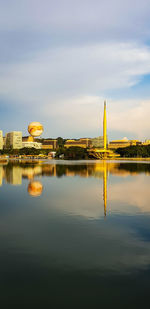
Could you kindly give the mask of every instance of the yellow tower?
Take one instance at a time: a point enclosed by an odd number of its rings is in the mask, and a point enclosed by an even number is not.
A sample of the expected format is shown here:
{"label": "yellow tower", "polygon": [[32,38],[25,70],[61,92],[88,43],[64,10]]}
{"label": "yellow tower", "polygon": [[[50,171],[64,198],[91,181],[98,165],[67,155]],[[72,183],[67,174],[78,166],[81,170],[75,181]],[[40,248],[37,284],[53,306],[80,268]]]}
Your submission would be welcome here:
{"label": "yellow tower", "polygon": [[93,147],[88,150],[89,154],[93,157],[97,159],[107,160],[108,159],[112,158],[119,157],[119,155],[114,153],[114,151],[107,149],[107,125],[106,108],[106,101],[104,101],[104,107],[103,124],[103,148],[95,148]]}
{"label": "yellow tower", "polygon": [[107,125],[106,110],[106,101],[104,101],[104,109],[103,124],[103,135],[104,149],[105,151],[107,148]]}

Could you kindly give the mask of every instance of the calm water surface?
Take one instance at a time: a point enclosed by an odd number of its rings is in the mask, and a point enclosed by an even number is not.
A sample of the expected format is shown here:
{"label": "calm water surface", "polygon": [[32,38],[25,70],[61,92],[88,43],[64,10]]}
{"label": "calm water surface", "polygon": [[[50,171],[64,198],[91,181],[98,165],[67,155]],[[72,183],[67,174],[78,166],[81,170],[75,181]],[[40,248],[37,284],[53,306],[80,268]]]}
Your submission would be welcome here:
{"label": "calm water surface", "polygon": [[0,300],[1,308],[54,308],[108,308],[112,307],[121,308],[149,308],[150,272],[150,164],[145,162],[139,163],[104,162],[96,161],[60,162],[54,161],[39,163],[27,162],[22,162],[0,164]]}

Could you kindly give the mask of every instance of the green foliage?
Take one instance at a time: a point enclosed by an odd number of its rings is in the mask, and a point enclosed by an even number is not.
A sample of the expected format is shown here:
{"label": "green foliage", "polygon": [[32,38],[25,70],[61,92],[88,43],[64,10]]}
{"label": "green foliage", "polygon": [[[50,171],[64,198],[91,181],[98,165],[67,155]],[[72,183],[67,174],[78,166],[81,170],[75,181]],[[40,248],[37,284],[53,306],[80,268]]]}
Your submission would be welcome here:
{"label": "green foliage", "polygon": [[58,158],[60,158],[58,157],[62,155],[65,154],[66,150],[67,149],[63,148],[65,147],[61,145],[61,146],[58,147],[60,148],[57,148],[55,157]]}
{"label": "green foliage", "polygon": [[0,154],[3,155],[3,154],[10,155],[15,155],[17,156],[22,155],[37,155],[41,154],[46,155],[49,153],[49,150],[45,149],[41,149],[29,148],[24,148],[20,149],[4,149],[0,151]]}
{"label": "green foliage", "polygon": [[63,137],[58,137],[57,140],[58,147],[63,147],[65,142],[65,139],[61,138]]}
{"label": "green foliage", "polygon": [[75,146],[71,147],[70,147],[66,149],[64,155],[65,159],[73,159],[78,160],[83,159],[87,159],[88,157],[87,149],[81,147]]}
{"label": "green foliage", "polygon": [[125,163],[120,163],[117,167],[118,170],[128,171],[132,173],[149,173],[150,175],[150,164],[144,163],[140,164],[142,163],[133,162],[135,163],[129,163],[123,164]]}
{"label": "green foliage", "polygon": [[122,157],[130,157],[134,158],[137,157],[139,158],[144,157],[142,158],[150,157],[150,145],[142,146],[144,145],[140,145],[136,146],[131,146],[123,148],[119,148],[115,151]]}

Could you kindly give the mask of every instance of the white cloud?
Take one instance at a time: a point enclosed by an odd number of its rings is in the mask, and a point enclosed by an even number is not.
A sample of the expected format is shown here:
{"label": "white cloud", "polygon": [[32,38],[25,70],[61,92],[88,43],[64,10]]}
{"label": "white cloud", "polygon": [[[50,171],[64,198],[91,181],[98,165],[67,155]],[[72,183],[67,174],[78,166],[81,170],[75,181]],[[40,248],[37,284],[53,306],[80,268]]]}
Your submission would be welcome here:
{"label": "white cloud", "polygon": [[143,100],[145,101],[139,100],[121,100],[123,101],[113,102],[109,104],[113,106],[111,106],[110,111],[109,120],[109,124],[110,130],[114,130],[119,131],[126,132],[135,136],[140,139],[150,138],[150,124],[149,120],[150,110],[150,100]]}
{"label": "white cloud", "polygon": [[[135,44],[106,43],[87,46],[51,49],[44,53],[39,53],[30,55],[30,59],[26,59],[24,62],[11,65],[1,65],[0,90],[0,94],[14,104],[30,107],[30,112],[36,109],[36,113],[45,120],[55,118],[58,127],[58,123],[63,136],[69,131],[76,135],[97,135],[102,134],[102,124],[100,130],[99,127],[101,122],[100,113],[102,114],[104,95],[109,89],[117,89],[128,88],[132,85],[136,84],[142,75],[150,72],[150,51],[148,47],[144,46],[141,47]],[[109,130],[113,130],[132,133],[140,138],[149,137],[149,114],[150,110],[149,101],[121,100],[117,102],[113,100],[109,100],[109,120],[108,124]],[[47,134],[54,132],[55,128],[46,128]]]}
{"label": "white cloud", "polygon": [[5,95],[13,99],[32,103],[44,101],[51,98],[56,99],[58,96],[67,98],[74,96],[99,94],[111,89],[117,89],[129,87],[137,83],[140,77],[145,74],[150,73],[150,49],[145,46],[140,46],[133,44],[123,44],[113,42],[115,43],[106,43],[77,47],[59,48],[51,49],[45,52],[30,55],[30,59],[26,59],[23,63],[8,65],[1,65],[0,94]]}

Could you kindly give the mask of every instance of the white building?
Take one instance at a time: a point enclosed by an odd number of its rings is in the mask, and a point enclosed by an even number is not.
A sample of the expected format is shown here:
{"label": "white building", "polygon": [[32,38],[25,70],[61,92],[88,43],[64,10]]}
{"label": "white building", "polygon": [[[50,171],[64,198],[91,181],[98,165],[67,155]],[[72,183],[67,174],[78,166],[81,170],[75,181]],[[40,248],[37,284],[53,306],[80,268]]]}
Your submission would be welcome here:
{"label": "white building", "polygon": [[19,149],[23,148],[22,147],[22,132],[18,131],[12,131],[14,132],[7,133],[6,136],[6,148]]}
{"label": "white building", "polygon": [[41,149],[42,144],[37,142],[32,141],[34,142],[28,141],[24,141],[26,142],[22,142],[22,148],[30,148]]}
{"label": "white building", "polygon": [[4,149],[3,148],[3,133],[0,129],[0,150]]}

